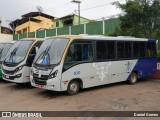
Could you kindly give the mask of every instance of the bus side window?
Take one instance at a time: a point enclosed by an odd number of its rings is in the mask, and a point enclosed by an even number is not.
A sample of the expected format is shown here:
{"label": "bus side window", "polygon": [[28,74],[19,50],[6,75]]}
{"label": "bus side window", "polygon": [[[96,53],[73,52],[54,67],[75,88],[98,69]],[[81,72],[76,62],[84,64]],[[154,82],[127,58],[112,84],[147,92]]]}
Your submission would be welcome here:
{"label": "bus side window", "polygon": [[96,59],[99,60],[105,60],[107,57],[107,51],[106,42],[104,41],[97,41],[96,44]]}
{"label": "bus side window", "polygon": [[106,42],[107,54],[107,59],[114,59],[115,57],[115,41],[108,41]]}
{"label": "bus side window", "polygon": [[121,58],[125,58],[125,42],[119,41],[117,43],[117,57],[121,59]]}
{"label": "bus side window", "polygon": [[147,45],[147,57],[151,58],[156,57],[156,44],[153,42],[148,42]]}
{"label": "bus side window", "polygon": [[68,52],[67,56],[66,57],[65,63],[64,64],[64,68],[66,69],[74,64],[76,64],[78,62],[83,62],[92,60],[93,56],[93,49],[92,44],[84,43],[74,43],[76,44],[72,44],[69,49]]}

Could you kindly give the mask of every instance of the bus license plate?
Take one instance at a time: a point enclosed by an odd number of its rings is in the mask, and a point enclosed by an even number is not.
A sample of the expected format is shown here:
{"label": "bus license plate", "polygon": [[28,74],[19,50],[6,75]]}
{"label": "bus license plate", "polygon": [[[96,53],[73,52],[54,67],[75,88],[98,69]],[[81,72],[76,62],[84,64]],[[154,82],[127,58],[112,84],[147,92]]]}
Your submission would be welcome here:
{"label": "bus license plate", "polygon": [[36,87],[39,88],[43,88],[44,86],[45,85],[40,85],[36,84]]}

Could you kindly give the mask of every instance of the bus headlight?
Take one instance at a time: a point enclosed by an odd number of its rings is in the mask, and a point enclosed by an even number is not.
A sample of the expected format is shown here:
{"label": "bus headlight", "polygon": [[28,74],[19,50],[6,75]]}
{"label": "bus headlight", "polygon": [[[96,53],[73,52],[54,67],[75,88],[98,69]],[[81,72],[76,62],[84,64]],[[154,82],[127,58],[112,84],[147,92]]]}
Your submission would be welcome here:
{"label": "bus headlight", "polygon": [[15,73],[21,70],[22,70],[23,66],[19,66],[21,67],[16,68]]}
{"label": "bus headlight", "polygon": [[49,79],[55,78],[57,76],[58,72],[58,70],[55,71],[55,72],[49,75]]}

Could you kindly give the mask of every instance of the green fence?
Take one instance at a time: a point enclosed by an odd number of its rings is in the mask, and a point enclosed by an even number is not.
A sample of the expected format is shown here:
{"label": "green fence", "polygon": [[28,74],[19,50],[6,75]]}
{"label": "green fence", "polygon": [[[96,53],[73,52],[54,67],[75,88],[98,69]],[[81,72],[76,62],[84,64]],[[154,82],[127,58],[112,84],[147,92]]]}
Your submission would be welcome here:
{"label": "green fence", "polygon": [[115,28],[118,27],[119,23],[120,23],[119,19],[115,18],[114,19],[110,19],[103,21],[99,21],[91,22],[86,24],[82,24],[73,26],[69,26],[55,29],[44,30],[35,32],[19,34],[13,35],[13,39],[16,40],[26,38],[42,38],[54,36],[61,35],[66,35],[70,34],[75,35],[82,34],[97,35],[108,34],[114,32]]}
{"label": "green fence", "polygon": [[19,38],[18,39],[18,34],[14,34],[13,36],[13,40],[18,40]]}
{"label": "green fence", "polygon": [[69,27],[61,27],[63,28],[58,28],[57,31],[57,35],[60,35],[69,34]]}
{"label": "green fence", "polygon": [[46,35],[47,37],[56,36],[56,29],[48,29],[50,30],[46,30]]}
{"label": "green fence", "polygon": [[74,35],[84,34],[84,25],[82,23],[81,25],[71,26],[71,34]]}
{"label": "green fence", "polygon": [[28,38],[35,38],[35,32],[31,32],[29,33],[28,34]]}
{"label": "green fence", "polygon": [[86,34],[93,35],[93,34],[102,35],[103,33],[103,21],[96,21],[98,22],[94,22],[86,24]]}

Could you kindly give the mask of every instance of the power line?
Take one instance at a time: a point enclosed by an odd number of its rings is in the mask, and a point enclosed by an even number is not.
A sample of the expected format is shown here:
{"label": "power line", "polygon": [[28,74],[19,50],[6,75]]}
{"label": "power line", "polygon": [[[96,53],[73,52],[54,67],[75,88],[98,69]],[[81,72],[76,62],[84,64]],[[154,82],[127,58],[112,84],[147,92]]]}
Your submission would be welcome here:
{"label": "power line", "polygon": [[96,8],[106,6],[112,4],[112,2],[109,3],[101,5],[88,8],[82,9],[80,10],[83,11]]}

